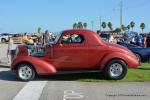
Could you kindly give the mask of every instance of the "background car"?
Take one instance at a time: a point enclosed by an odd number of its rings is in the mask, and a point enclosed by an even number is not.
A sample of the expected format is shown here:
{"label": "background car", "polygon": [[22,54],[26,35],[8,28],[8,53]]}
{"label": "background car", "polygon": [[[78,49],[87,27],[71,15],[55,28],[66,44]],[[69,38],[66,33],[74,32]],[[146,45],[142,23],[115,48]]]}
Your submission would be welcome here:
{"label": "background car", "polygon": [[9,37],[12,37],[12,34],[6,33],[1,33],[0,36],[0,41],[1,43],[5,43],[9,41]]}
{"label": "background car", "polygon": [[150,48],[146,48],[138,46],[132,44],[121,42],[117,42],[117,44],[121,45],[129,49],[138,57],[139,61],[145,62],[149,62],[150,60]]}
{"label": "background car", "polygon": [[110,34],[103,33],[101,34],[100,35],[100,36],[103,40],[108,41],[109,35]]}

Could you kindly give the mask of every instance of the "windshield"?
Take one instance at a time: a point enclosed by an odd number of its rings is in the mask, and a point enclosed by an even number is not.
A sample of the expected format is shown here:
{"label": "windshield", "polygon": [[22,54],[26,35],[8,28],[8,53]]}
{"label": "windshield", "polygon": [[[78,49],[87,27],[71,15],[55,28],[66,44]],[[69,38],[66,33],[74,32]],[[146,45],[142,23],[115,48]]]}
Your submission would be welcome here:
{"label": "windshield", "polygon": [[61,33],[57,33],[55,34],[56,36],[55,40],[50,42],[50,44],[56,44],[61,36],[61,34],[64,32],[59,32]]}

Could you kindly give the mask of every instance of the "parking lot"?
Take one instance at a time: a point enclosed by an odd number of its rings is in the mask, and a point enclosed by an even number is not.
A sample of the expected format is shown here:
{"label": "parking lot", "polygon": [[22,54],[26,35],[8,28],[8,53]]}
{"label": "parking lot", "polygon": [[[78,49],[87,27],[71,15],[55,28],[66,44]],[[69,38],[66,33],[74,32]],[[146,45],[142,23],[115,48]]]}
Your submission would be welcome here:
{"label": "parking lot", "polygon": [[[0,68],[0,100],[28,100],[101,100],[121,100],[119,99],[126,100],[149,100],[150,96],[150,82],[112,82],[114,83],[108,82],[101,82],[97,83],[93,82],[80,82],[75,80],[77,79],[61,79],[62,75],[58,75],[40,76],[33,81],[28,82],[24,82],[18,81],[16,74],[12,71],[10,71],[9,67],[5,67],[1,65]],[[7,56],[6,58],[7,48],[7,44],[0,44],[0,59],[6,64]],[[76,76],[76,74],[73,74],[72,77],[77,77],[78,79],[80,75]],[[67,75],[63,77],[68,77]]]}
{"label": "parking lot", "polygon": [[0,44],[0,62],[6,62],[7,58],[7,46],[8,48],[7,44]]}
{"label": "parking lot", "polygon": [[52,79],[51,80],[51,76],[41,77],[40,77],[34,81],[28,82],[19,82],[16,77],[16,75],[7,68],[1,68],[0,71],[0,96],[0,100],[13,100],[11,99],[18,100],[22,99],[25,100],[94,100],[101,100],[99,99],[106,100],[120,100],[120,99],[124,100],[128,99],[129,100],[149,100],[150,94],[150,82],[132,82],[126,83],[128,82],[122,83],[118,83],[120,82],[114,83],[97,83],[79,82],[66,80]]}

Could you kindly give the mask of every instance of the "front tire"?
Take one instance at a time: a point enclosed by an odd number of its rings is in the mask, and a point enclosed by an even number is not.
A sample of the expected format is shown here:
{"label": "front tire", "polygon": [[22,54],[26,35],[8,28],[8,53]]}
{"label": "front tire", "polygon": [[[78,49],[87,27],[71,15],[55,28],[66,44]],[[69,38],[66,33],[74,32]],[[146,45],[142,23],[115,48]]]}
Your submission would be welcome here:
{"label": "front tire", "polygon": [[125,62],[119,59],[114,59],[110,61],[109,61],[107,65],[104,69],[104,74],[107,79],[116,80],[120,80],[124,78],[126,76],[127,72],[127,66]]}
{"label": "front tire", "polygon": [[17,71],[17,75],[19,79],[19,80],[24,81],[30,81],[34,79],[35,77],[35,71],[31,65],[26,63],[21,63],[18,67]]}

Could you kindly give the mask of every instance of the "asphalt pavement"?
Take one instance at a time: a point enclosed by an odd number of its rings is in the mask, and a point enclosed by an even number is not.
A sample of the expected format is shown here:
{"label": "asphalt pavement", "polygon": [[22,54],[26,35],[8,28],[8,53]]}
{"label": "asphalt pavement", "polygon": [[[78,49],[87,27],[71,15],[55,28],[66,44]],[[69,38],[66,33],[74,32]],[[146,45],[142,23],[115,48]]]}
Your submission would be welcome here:
{"label": "asphalt pavement", "polygon": [[81,82],[74,80],[56,78],[60,76],[55,77],[54,79],[55,75],[51,76],[52,75],[46,76],[41,76],[37,77],[34,81],[26,82],[22,82],[18,80],[16,74],[8,68],[0,68],[0,100],[49,100],[149,100],[150,96],[150,82],[109,82],[97,82],[99,83],[93,82]]}

